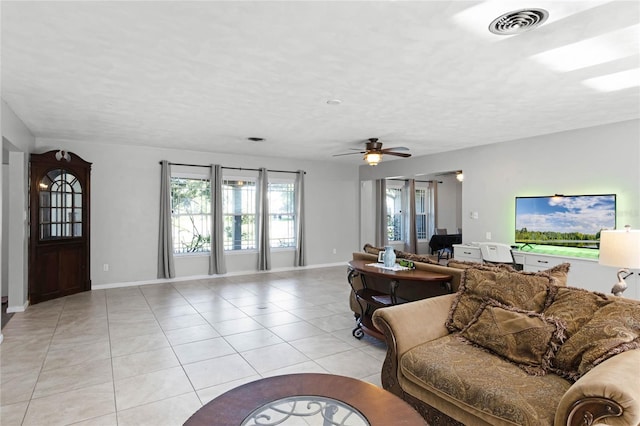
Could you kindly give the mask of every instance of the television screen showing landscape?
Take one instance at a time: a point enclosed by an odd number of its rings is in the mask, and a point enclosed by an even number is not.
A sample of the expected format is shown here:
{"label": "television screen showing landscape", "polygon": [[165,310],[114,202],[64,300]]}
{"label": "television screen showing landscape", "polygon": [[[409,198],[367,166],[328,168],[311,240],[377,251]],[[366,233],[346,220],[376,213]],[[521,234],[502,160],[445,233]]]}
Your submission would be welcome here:
{"label": "television screen showing landscape", "polygon": [[590,248],[597,248],[601,230],[608,229],[615,229],[616,223],[616,194],[607,195],[550,196],[538,197],[516,197],[516,232],[515,239],[516,243],[541,244],[581,247]]}

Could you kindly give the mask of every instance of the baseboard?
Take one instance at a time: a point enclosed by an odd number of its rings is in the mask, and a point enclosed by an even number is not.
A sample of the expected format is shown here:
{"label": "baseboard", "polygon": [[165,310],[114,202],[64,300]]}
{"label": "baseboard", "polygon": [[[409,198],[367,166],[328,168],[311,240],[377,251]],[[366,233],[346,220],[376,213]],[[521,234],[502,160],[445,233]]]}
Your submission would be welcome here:
{"label": "baseboard", "polygon": [[325,264],[319,264],[297,267],[285,267],[272,269],[268,271],[242,271],[230,272],[225,274],[215,275],[197,275],[181,277],[177,277],[169,279],[158,279],[138,281],[100,284],[92,284],[92,290],[97,290],[117,288],[139,286],[144,285],[170,283],[196,280],[221,278],[235,276],[239,276],[285,272],[312,269],[340,266],[346,266],[347,261]]}
{"label": "baseboard", "polygon": [[7,313],[12,313],[23,312],[26,310],[29,305],[29,301],[26,301],[23,305],[13,306],[8,306],[6,310]]}

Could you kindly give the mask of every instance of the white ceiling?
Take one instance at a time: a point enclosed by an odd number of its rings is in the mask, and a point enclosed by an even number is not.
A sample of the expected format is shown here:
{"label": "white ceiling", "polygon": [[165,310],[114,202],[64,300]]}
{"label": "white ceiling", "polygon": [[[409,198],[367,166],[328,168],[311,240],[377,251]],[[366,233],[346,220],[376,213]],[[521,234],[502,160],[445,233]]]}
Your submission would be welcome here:
{"label": "white ceiling", "polygon": [[[581,83],[584,79],[640,67],[640,49],[636,38],[630,53],[601,64],[566,72],[554,71],[531,57],[545,51],[640,23],[640,1],[529,1],[513,0],[482,3],[461,1],[381,2],[242,2],[56,2],[2,1],[2,97],[37,137],[119,144],[131,144],[215,152],[359,162],[361,156],[331,157],[355,147],[365,138],[380,137],[387,147],[402,145],[419,155],[640,118],[640,87],[602,93]],[[536,30],[509,37],[493,35],[486,28],[494,17],[521,7],[542,7],[550,12],[548,21]],[[246,137],[264,137],[266,142],[248,142]],[[341,99],[341,105],[327,105],[330,99]]]}

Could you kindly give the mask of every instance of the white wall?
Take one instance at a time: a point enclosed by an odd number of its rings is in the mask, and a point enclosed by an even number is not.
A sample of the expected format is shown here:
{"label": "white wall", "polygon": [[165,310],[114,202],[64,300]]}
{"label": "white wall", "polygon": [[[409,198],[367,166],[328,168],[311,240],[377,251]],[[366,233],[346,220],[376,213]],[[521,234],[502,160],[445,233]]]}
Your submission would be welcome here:
{"label": "white wall", "polygon": [[366,243],[375,244],[375,210],[374,187],[374,181],[365,181],[360,183],[360,245],[359,243],[360,250]]}
{"label": "white wall", "polygon": [[446,175],[438,177],[438,182],[437,200],[436,228],[445,228],[449,234],[453,234],[457,233],[457,228],[461,227],[460,215],[461,209],[461,191],[462,183],[458,181],[454,175]]}
{"label": "white wall", "polygon": [[[53,149],[66,149],[93,163],[92,180],[92,212],[91,277],[94,285],[155,280],[158,225],[159,161],[164,158],[174,162],[205,164],[216,163],[233,167],[264,167],[289,170],[306,169],[308,265],[318,265],[346,261],[352,252],[361,248],[359,235],[367,232],[360,229],[359,214],[360,206],[358,173],[361,181],[393,176],[423,175],[462,169],[465,175],[461,196],[463,237],[465,242],[483,241],[487,231],[491,232],[494,241],[513,242],[515,196],[555,194],[617,193],[618,224],[640,229],[640,121],[636,120],[444,153],[395,161],[386,161],[375,167],[362,166],[358,169],[334,163],[293,161],[285,159],[251,157],[68,141],[35,140],[27,128],[3,101],[2,106],[2,132],[4,144],[10,143],[14,162],[22,162],[17,178],[24,177],[24,183],[18,187],[19,199],[13,204],[19,213],[16,235],[23,234],[16,242],[23,259],[16,269],[22,268],[23,276],[16,285],[10,284],[10,308],[12,288],[17,292],[16,299],[26,300],[27,285],[26,278],[26,177],[28,154],[33,151],[44,152]],[[206,258],[197,257],[176,260],[177,274],[182,277],[207,274]],[[230,272],[255,270],[255,255],[228,255],[228,268]],[[293,253],[285,252],[273,255],[274,269],[292,265]],[[479,213],[476,221],[468,217],[471,210]],[[104,262],[110,265],[108,273],[101,270]]]}
{"label": "white wall", "polygon": [[[612,124],[460,150],[402,160],[383,162],[376,167],[360,166],[360,179],[364,181],[389,176],[427,174],[463,169],[465,178],[462,187],[462,225],[464,242],[485,241],[486,232],[491,232],[493,241],[510,243],[514,240],[515,220],[514,209],[515,197],[533,195],[617,193],[617,224],[621,227],[628,224],[637,230],[640,226],[640,119]],[[640,289],[636,288],[627,290],[628,297],[640,297]],[[478,212],[478,219],[470,219],[470,212]]]}
{"label": "white wall", "polygon": [[[255,157],[130,146],[122,146],[96,143],[38,139],[37,152],[44,152],[54,149],[68,150],[93,163],[91,175],[91,277],[93,286],[123,283],[154,281],[157,275],[158,220],[160,166],[159,161],[165,159],[176,163],[205,164],[214,163],[229,167],[255,168],[260,167],[282,170],[305,170],[307,257],[307,265],[331,264],[349,260],[353,251],[358,249],[359,224],[358,217],[359,205],[358,168],[327,162],[295,161],[288,159]],[[176,277],[206,275],[208,271],[208,258],[204,256],[175,257]],[[229,254],[226,258],[228,272],[256,271],[257,254]],[[289,251],[272,251],[272,269],[292,267],[295,252]],[[109,272],[103,271],[103,264],[109,264]]]}
{"label": "white wall", "polygon": [[[3,231],[1,238],[10,249],[7,256],[1,257],[8,263],[2,265],[3,269],[8,267],[8,295],[9,301],[8,312],[18,312],[24,310],[28,302],[28,243],[27,239],[28,231],[27,211],[28,207],[28,167],[29,155],[35,147],[35,139],[27,127],[2,99],[0,106],[2,143],[3,152],[8,155],[8,174],[4,177],[8,179],[7,185],[2,185],[2,200],[4,212],[8,212],[8,236]],[[7,163],[7,157],[3,161]],[[8,188],[8,192],[4,190]]]}

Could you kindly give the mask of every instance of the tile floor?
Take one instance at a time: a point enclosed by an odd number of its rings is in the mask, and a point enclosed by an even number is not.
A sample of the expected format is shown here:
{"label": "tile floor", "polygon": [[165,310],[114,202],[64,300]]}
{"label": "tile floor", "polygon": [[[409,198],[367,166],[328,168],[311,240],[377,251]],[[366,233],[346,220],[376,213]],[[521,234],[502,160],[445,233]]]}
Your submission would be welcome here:
{"label": "tile floor", "polygon": [[380,385],[379,373],[385,353],[385,344],[366,336],[360,341],[352,337],[353,316],[348,307],[349,287],[346,280],[346,266],[250,275],[92,291],[34,305],[25,312],[15,314],[3,329],[4,341],[0,346],[0,422],[3,426],[22,425],[180,425],[201,406],[220,394],[244,383],[273,375],[307,372],[330,373],[354,377]]}

